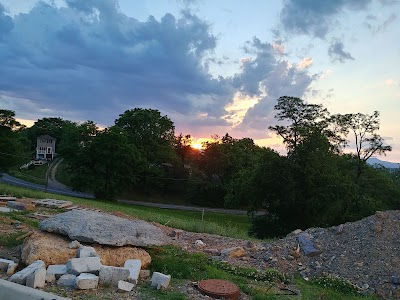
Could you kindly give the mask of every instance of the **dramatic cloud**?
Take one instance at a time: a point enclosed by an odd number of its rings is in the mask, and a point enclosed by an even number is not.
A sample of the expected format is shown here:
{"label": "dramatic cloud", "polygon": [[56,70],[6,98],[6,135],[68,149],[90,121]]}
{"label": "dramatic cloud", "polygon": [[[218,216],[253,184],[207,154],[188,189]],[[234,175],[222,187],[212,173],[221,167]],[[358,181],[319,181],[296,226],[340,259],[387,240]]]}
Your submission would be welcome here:
{"label": "dramatic cloud", "polygon": [[211,33],[209,24],[187,11],[183,11],[179,19],[168,13],[159,20],[151,16],[143,23],[120,12],[117,0],[66,0],[67,7],[57,7],[40,1],[29,13],[16,15],[13,19],[5,14],[4,7],[0,4],[0,59],[2,63],[0,70],[0,91],[4,96],[30,100],[41,108],[49,108],[60,111],[82,111],[91,112],[90,118],[111,121],[125,109],[136,107],[153,107],[169,112],[195,115],[201,113],[222,112],[224,107],[232,98],[234,91],[230,82],[222,78],[215,79],[209,73],[205,62],[216,46],[216,37]]}
{"label": "dramatic cloud", "polygon": [[337,21],[337,16],[345,10],[357,11],[366,9],[372,0],[334,0],[326,1],[304,0],[285,0],[281,13],[281,22],[283,27],[287,32],[295,34],[302,34],[309,35],[323,39],[332,28],[332,27]]}
{"label": "dramatic cloud", "polygon": [[343,63],[347,60],[354,60],[354,59],[350,53],[345,51],[344,50],[344,46],[342,42],[340,41],[333,41],[330,46],[328,50],[328,53],[330,57],[333,62],[337,61],[341,63]]}
{"label": "dramatic cloud", "polygon": [[238,129],[246,130],[253,129],[259,130],[257,138],[265,137],[268,126],[272,124],[274,112],[273,108],[278,98],[284,95],[299,97],[303,97],[306,92],[310,90],[310,86],[313,81],[317,79],[317,75],[310,75],[307,70],[301,68],[293,64],[286,60],[281,60],[271,54],[273,48],[271,44],[267,43],[263,43],[255,37],[247,50],[255,55],[255,59],[244,61],[241,73],[235,75],[234,82],[240,82],[241,91],[251,97],[258,96],[258,101],[254,106],[254,102],[246,113],[242,122],[238,125]]}

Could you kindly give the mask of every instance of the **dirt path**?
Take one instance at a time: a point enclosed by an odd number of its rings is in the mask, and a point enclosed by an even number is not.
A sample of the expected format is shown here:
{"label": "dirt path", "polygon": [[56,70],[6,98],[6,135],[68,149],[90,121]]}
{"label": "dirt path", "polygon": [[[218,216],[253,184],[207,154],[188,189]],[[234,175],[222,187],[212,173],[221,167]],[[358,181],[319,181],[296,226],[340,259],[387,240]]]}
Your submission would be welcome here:
{"label": "dirt path", "polygon": [[67,187],[63,184],[56,180],[56,176],[57,169],[59,165],[64,159],[63,158],[55,160],[51,165],[50,165],[48,177],[48,186],[54,187],[56,188],[67,189]]}

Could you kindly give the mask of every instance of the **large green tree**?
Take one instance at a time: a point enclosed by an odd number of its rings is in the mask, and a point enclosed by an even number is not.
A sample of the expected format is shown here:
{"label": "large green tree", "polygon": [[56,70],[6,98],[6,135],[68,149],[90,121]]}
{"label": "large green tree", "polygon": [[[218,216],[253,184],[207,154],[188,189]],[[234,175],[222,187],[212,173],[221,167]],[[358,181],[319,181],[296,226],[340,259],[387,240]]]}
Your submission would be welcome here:
{"label": "large green tree", "polygon": [[72,184],[74,189],[93,192],[97,198],[107,198],[112,199],[119,194],[126,188],[138,181],[138,177],[146,167],[137,148],[133,144],[129,143],[129,138],[127,134],[119,128],[115,127],[111,127],[99,132],[90,142],[80,147],[74,158],[70,157],[68,160],[69,167],[74,176],[72,180]]}
{"label": "large green tree", "polygon": [[142,152],[143,157],[146,157],[149,163],[161,163],[170,162],[175,159],[175,153],[174,149],[175,137],[174,132],[175,128],[173,123],[167,116],[163,116],[158,110],[150,109],[134,108],[136,109],[127,110],[115,120],[115,125],[125,131],[129,137],[129,142]]}
{"label": "large green tree", "polygon": [[12,167],[19,164],[24,162],[23,153],[23,146],[20,141],[18,134],[18,130],[19,130],[23,127],[15,118],[15,112],[10,110],[0,110],[0,173],[8,171]]}

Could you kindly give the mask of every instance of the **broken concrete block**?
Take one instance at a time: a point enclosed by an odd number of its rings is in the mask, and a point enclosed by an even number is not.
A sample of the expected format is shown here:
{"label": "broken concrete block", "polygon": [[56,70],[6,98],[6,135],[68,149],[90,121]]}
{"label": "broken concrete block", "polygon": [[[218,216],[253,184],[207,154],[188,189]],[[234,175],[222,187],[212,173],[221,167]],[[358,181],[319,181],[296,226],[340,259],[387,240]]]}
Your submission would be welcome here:
{"label": "broken concrete block", "polygon": [[78,275],[81,273],[91,273],[99,271],[102,266],[101,262],[99,257],[86,257],[84,258],[74,258],[69,260],[66,265],[68,273],[76,275]]}
{"label": "broken concrete block", "polygon": [[45,286],[46,270],[45,266],[43,266],[27,276],[26,281],[26,286],[33,288],[38,288],[36,287],[42,288]]}
{"label": "broken concrete block", "polygon": [[6,271],[8,268],[10,264],[15,264],[15,262],[11,260],[5,259],[1,259],[0,257],[0,271]]}
{"label": "broken concrete block", "polygon": [[18,263],[12,263],[14,264],[9,264],[7,270],[7,275],[10,276],[14,274],[18,266]]}
{"label": "broken concrete block", "polygon": [[65,274],[60,277],[57,282],[57,285],[65,287],[75,287],[76,277],[75,275],[71,274]]}
{"label": "broken concrete block", "polygon": [[12,196],[0,196],[0,201],[14,201],[18,198]]}
{"label": "broken concrete block", "polygon": [[93,274],[87,273],[82,273],[77,277],[76,278],[76,288],[81,289],[96,289],[98,285],[99,281],[99,277]]}
{"label": "broken concrete block", "polygon": [[78,258],[91,257],[96,257],[98,256],[94,248],[93,247],[83,246],[81,245],[78,250],[78,255],[77,253]]}
{"label": "broken concrete block", "polygon": [[130,274],[130,273],[129,269],[125,268],[108,266],[103,266],[100,270],[99,275],[100,281],[102,284],[107,283],[105,284],[110,284],[114,286],[117,286],[119,280],[125,281],[127,280]]}
{"label": "broken concrete block", "polygon": [[135,285],[129,282],[124,281],[120,280],[119,282],[118,280],[118,289],[124,291],[129,292],[133,289]]}
{"label": "broken concrete block", "polygon": [[127,281],[131,283],[137,284],[138,279],[141,268],[141,260],[139,259],[130,259],[125,262],[124,267],[128,269],[130,273],[129,277],[128,277]]}
{"label": "broken concrete block", "polygon": [[66,265],[49,265],[47,269],[47,274],[50,275],[54,275],[55,279],[57,279],[63,275],[68,273]]}
{"label": "broken concrete block", "polygon": [[139,274],[139,278],[143,279],[144,280],[149,278],[150,276],[150,270],[140,270]]}
{"label": "broken concrete block", "polygon": [[81,245],[78,241],[74,240],[75,241],[70,242],[68,246],[70,249],[78,249]]}
{"label": "broken concrete block", "polygon": [[300,246],[303,251],[304,255],[309,256],[309,257],[318,255],[323,251],[321,251],[314,246],[313,242],[312,242],[307,234],[300,234],[298,237],[298,239]]}
{"label": "broken concrete block", "polygon": [[20,271],[11,276],[10,281],[13,282],[20,284],[25,285],[28,274],[29,275],[33,273],[37,270],[45,266],[44,262],[42,260],[38,260],[33,263]]}
{"label": "broken concrete block", "polygon": [[231,258],[237,258],[246,256],[246,254],[245,250],[241,247],[231,247],[233,248],[228,248],[221,251],[221,255],[225,256],[229,256]]}
{"label": "broken concrete block", "polygon": [[171,279],[171,275],[167,275],[157,272],[153,272],[153,274],[151,280],[151,284],[149,284],[153,287],[155,287],[158,289],[164,288],[164,289],[168,288]]}

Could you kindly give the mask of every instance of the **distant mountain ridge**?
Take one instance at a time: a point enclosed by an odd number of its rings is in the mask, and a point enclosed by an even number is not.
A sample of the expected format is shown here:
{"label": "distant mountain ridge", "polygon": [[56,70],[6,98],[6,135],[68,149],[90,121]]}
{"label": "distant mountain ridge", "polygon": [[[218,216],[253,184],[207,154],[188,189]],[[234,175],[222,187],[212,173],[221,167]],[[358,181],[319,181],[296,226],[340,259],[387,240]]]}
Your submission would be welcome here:
{"label": "distant mountain ridge", "polygon": [[395,169],[396,169],[400,168],[400,164],[398,163],[394,163],[381,160],[375,157],[372,157],[367,160],[367,163],[373,166],[381,165],[386,168]]}

